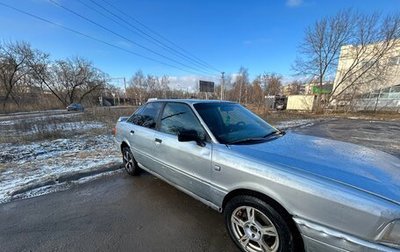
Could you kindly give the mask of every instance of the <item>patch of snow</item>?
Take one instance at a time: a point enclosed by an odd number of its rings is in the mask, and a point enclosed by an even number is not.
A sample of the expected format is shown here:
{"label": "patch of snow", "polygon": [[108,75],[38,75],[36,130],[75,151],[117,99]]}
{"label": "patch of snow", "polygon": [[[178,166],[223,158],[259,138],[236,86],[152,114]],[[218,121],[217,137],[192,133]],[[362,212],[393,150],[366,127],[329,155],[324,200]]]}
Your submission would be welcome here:
{"label": "patch of snow", "polygon": [[276,124],[275,127],[281,129],[288,129],[297,127],[301,127],[303,128],[311,126],[318,120],[314,119],[300,119],[298,120],[293,120],[283,121]]}
{"label": "patch of snow", "polygon": [[[61,114],[45,115],[35,116],[30,118],[20,117],[22,118],[17,118],[10,116],[4,117],[0,117],[0,125],[5,126],[10,126],[26,122],[33,122],[43,120],[48,120],[51,118],[55,119],[75,117],[84,113],[69,113],[67,114]],[[9,119],[7,118],[12,118],[12,120],[4,120],[4,118]]]}
{"label": "patch of snow", "polygon": [[5,135],[9,135],[9,136],[22,134],[26,135],[30,135],[44,133],[49,133],[57,131],[67,131],[84,132],[89,130],[96,129],[104,128],[107,126],[103,123],[97,122],[89,122],[79,121],[77,122],[67,122],[51,123],[43,125],[32,123],[28,129],[23,129],[23,132],[16,127],[12,125],[5,126],[0,129],[0,133]]}
{"label": "patch of snow", "polygon": [[[67,190],[71,188],[72,186],[85,183],[101,178],[101,177],[110,176],[124,172],[124,170],[120,169],[119,170],[111,171],[98,174],[91,176],[84,177],[78,180],[59,183],[54,184],[37,188],[16,195],[11,198],[16,199],[23,199],[35,197],[51,193],[56,192]],[[4,203],[8,201],[9,201],[9,199],[5,199],[1,200],[0,198],[0,203]]]}
{"label": "patch of snow", "polygon": [[0,144],[0,202],[10,201],[16,192],[29,188],[35,188],[38,184],[42,187],[47,187],[57,183],[58,178],[67,174],[71,174],[88,171],[121,162],[120,154],[114,144],[114,138],[110,135],[88,136],[83,135],[69,139],[60,139],[21,145],[8,144]]}

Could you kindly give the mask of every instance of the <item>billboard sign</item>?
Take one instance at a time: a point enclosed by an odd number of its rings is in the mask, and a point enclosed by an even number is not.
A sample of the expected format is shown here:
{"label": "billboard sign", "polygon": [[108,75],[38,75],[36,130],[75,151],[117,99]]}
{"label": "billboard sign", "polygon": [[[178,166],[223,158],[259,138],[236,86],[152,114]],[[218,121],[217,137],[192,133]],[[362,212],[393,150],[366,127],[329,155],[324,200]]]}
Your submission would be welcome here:
{"label": "billboard sign", "polygon": [[208,81],[199,80],[199,88],[200,92],[214,92],[214,82]]}

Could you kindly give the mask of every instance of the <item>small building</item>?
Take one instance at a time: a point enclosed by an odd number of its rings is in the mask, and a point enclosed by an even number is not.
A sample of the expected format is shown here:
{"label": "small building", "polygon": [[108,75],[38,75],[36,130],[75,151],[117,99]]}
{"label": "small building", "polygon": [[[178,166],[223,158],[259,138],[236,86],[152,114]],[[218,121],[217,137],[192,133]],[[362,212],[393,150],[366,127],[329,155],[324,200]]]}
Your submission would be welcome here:
{"label": "small building", "polygon": [[314,95],[291,95],[287,97],[287,105],[286,109],[289,110],[293,110],[312,111],[314,108],[315,104],[315,100],[316,96]]}

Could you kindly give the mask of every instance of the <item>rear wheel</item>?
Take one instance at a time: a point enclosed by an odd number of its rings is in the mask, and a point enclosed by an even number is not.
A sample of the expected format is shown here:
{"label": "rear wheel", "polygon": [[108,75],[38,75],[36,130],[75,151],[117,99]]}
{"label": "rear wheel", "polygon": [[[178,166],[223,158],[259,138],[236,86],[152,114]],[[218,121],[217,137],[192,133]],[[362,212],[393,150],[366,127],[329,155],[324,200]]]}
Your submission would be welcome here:
{"label": "rear wheel", "polygon": [[126,171],[129,175],[135,176],[139,174],[140,173],[140,169],[136,161],[133,156],[133,155],[129,147],[124,147],[123,149],[122,147],[123,164]]}
{"label": "rear wheel", "polygon": [[291,252],[295,251],[293,235],[288,225],[283,217],[271,206],[265,202],[253,196],[237,196],[228,202],[225,209],[225,222],[230,236],[238,247],[245,252]]}

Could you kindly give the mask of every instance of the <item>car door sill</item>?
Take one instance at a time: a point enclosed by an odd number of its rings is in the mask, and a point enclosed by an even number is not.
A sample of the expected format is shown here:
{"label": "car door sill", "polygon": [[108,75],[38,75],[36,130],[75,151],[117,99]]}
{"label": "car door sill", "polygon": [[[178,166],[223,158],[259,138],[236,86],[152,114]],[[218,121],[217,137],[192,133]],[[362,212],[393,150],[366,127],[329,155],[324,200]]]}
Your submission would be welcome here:
{"label": "car door sill", "polygon": [[142,164],[138,163],[139,167],[144,170],[148,172],[153,175],[162,180],[181,191],[199,201],[208,206],[214,210],[215,210],[221,213],[222,209],[213,203],[193,193],[182,187],[171,182],[163,177],[157,173],[148,169],[144,166]]}

